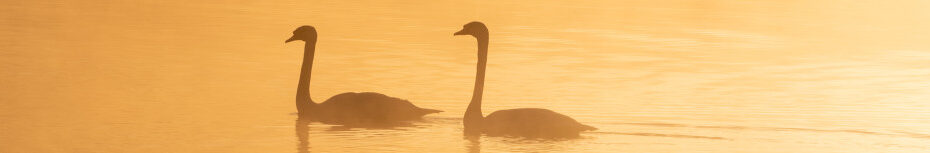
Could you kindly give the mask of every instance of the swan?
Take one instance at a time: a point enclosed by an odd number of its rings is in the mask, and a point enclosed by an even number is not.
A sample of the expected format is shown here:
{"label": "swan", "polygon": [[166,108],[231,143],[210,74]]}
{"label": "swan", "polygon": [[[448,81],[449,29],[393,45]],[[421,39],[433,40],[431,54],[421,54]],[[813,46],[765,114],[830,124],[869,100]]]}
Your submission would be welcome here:
{"label": "swan", "polygon": [[481,22],[474,21],[464,25],[462,30],[454,33],[453,36],[458,35],[471,35],[477,39],[478,49],[478,59],[476,79],[472,98],[465,112],[463,119],[464,131],[465,135],[479,135],[483,133],[490,136],[513,136],[532,137],[553,138],[578,137],[581,131],[596,130],[596,128],[582,124],[570,117],[547,109],[535,108],[521,108],[495,111],[485,117],[482,116],[481,107],[488,48],[489,34],[487,27]]}
{"label": "swan", "polygon": [[285,43],[299,40],[305,42],[304,57],[299,79],[296,97],[296,106],[298,110],[298,118],[302,120],[315,121],[327,124],[331,124],[353,126],[391,126],[401,121],[419,120],[423,116],[429,114],[443,112],[439,110],[422,108],[414,105],[406,100],[388,96],[379,93],[369,92],[360,92],[362,93],[349,92],[336,95],[321,103],[317,104],[311,100],[309,90],[309,85],[317,37],[317,33],[314,27],[305,25],[300,27],[293,31],[293,36],[286,40]]}

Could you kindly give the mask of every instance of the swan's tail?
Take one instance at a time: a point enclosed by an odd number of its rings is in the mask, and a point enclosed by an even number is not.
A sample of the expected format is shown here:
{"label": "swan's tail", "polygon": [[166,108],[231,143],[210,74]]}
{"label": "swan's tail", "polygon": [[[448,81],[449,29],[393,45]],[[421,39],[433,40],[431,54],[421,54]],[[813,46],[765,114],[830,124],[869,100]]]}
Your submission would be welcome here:
{"label": "swan's tail", "polygon": [[439,113],[444,111],[432,109],[422,108],[421,107],[420,111],[422,114],[426,114]]}
{"label": "swan's tail", "polygon": [[582,124],[581,123],[581,127],[582,131],[593,131],[598,130],[597,128],[590,126]]}

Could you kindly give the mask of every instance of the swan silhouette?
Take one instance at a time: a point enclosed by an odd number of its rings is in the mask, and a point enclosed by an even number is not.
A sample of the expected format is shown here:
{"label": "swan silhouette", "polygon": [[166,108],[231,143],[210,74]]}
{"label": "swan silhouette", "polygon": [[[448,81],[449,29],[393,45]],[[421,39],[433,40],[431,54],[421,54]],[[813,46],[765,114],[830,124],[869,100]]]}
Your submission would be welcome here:
{"label": "swan silhouette", "polygon": [[472,99],[468,106],[463,118],[464,132],[467,135],[479,135],[482,133],[492,136],[516,136],[529,137],[552,138],[578,137],[580,132],[597,129],[580,123],[570,117],[547,109],[535,108],[521,108],[495,111],[486,117],[482,117],[481,107],[488,48],[489,34],[487,27],[481,22],[474,21],[464,25],[462,29],[452,35],[469,35],[473,36],[477,39],[478,49],[478,61],[476,79]]}
{"label": "swan silhouette", "polygon": [[360,92],[362,93],[349,92],[336,95],[321,103],[317,104],[312,101],[309,94],[309,85],[317,37],[317,33],[314,27],[310,26],[302,26],[293,31],[293,36],[286,40],[285,43],[293,41],[300,40],[305,42],[305,49],[303,62],[299,79],[296,97],[296,106],[298,110],[298,118],[302,120],[315,121],[327,124],[368,127],[375,126],[392,126],[403,121],[417,120],[427,114],[442,112],[440,110],[428,109],[418,107],[406,100],[387,96],[383,94],[371,92]]}

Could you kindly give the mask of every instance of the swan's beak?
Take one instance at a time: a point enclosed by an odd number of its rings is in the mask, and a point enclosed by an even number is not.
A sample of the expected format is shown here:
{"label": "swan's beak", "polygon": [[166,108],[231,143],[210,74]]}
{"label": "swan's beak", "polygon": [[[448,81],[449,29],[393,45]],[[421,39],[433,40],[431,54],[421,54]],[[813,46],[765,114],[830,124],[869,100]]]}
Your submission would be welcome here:
{"label": "swan's beak", "polygon": [[285,43],[286,43],[297,40],[299,39],[295,36],[297,35],[293,35],[293,36],[286,40]]}
{"label": "swan's beak", "polygon": [[464,30],[466,29],[463,29],[459,31],[454,33],[453,35],[455,36],[456,35],[468,35],[466,31]]}

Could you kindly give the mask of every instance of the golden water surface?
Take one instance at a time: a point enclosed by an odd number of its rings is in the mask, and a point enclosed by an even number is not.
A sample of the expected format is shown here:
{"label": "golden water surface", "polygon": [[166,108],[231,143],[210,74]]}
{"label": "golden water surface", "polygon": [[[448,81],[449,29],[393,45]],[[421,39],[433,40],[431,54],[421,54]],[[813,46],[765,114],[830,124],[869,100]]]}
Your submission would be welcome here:
{"label": "golden water surface", "polygon": [[[0,1],[0,153],[63,152],[339,152],[795,152],[928,152],[930,141],[930,13],[928,1],[803,1],[797,0],[719,1],[694,0],[490,1],[469,0],[389,1],[175,1],[48,0],[44,1]],[[311,90],[315,102],[343,92],[372,91],[407,99],[419,106],[447,111],[427,116],[414,126],[389,129],[337,129],[318,123],[295,126],[294,95],[304,46],[299,43],[283,44],[296,26],[314,25],[319,33]],[[465,139],[462,135],[461,117],[470,98],[477,59],[474,38],[451,35],[469,21],[483,21],[490,29],[489,61],[484,99],[484,113],[511,108],[534,107],[555,110],[601,130],[583,133],[580,139],[550,140],[497,137]]]}

